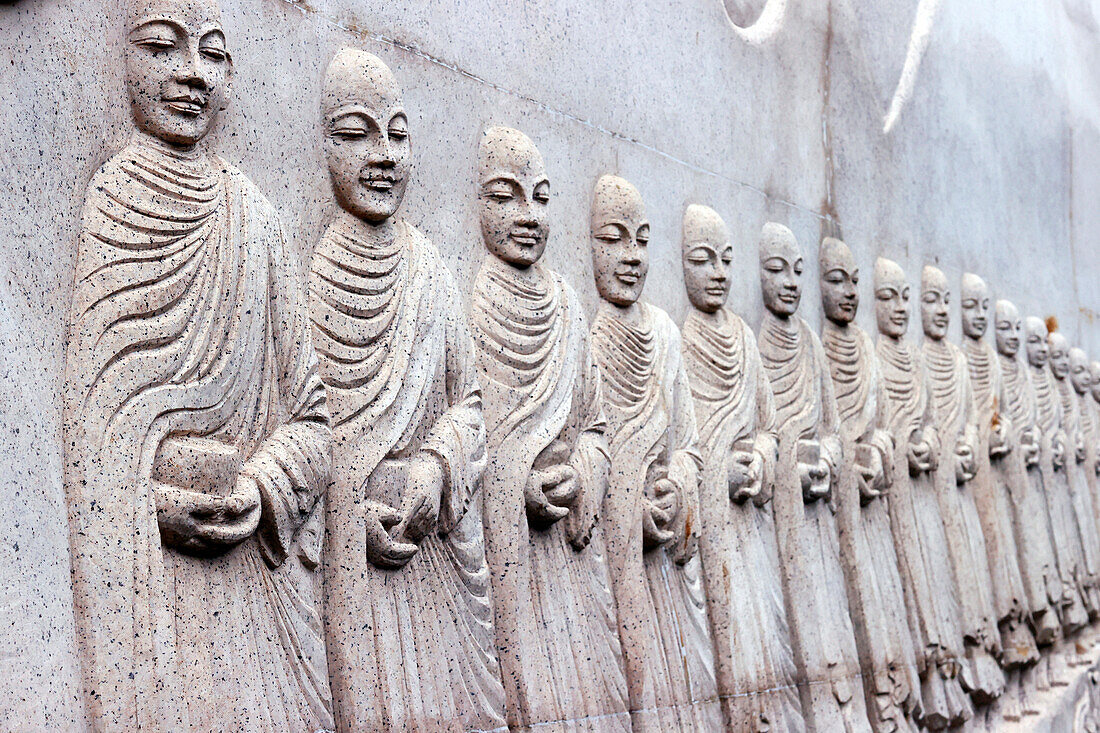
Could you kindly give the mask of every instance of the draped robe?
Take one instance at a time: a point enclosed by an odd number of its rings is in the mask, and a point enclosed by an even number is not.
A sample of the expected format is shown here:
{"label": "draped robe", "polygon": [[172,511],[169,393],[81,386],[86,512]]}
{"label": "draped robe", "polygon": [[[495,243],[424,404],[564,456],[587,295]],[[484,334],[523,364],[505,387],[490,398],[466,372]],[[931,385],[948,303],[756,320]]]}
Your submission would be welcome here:
{"label": "draped robe", "polygon": [[[840,527],[841,553],[871,719],[876,730],[895,730],[913,727],[904,716],[916,704],[920,688],[915,653],[889,517],[889,485],[893,483],[894,441],[887,429],[886,399],[871,339],[856,325],[840,326],[827,319],[821,337],[836,397],[844,455],[838,483],[838,523]],[[877,451],[885,470],[883,496],[862,496],[855,471],[857,450]]]}
{"label": "draped robe", "polygon": [[[606,731],[630,729],[628,697],[602,535],[596,520],[606,492],[608,467],[607,428],[599,399],[600,377],[590,351],[587,324],[576,292],[557,274],[536,263],[531,269],[532,278],[520,281],[513,268],[490,255],[481,268],[474,286],[471,323],[475,340],[479,377],[484,392],[489,461],[483,486],[486,553],[493,583],[497,646],[503,678],[510,681],[509,722],[513,729]],[[564,464],[575,468],[581,488],[567,518],[545,528],[528,525],[523,491],[532,471]]]}
{"label": "draped robe", "polygon": [[[472,344],[457,288],[434,246],[410,224],[398,220],[392,244],[371,243],[364,235],[366,224],[341,211],[315,248],[310,277],[310,311],[322,377],[328,390],[334,434],[333,477],[327,510],[324,574],[326,638],[338,730],[345,731],[456,731],[504,729],[504,697],[494,645],[489,573],[485,561],[478,485],[485,466],[485,435]],[[386,483],[375,477],[400,475],[411,459],[440,460],[445,475],[437,529],[422,540],[418,551],[404,567],[394,570],[378,568],[367,559],[364,499],[401,507],[401,496],[387,496]]]}
{"label": "draped robe", "polygon": [[1097,472],[1100,467],[1098,453],[1100,453],[1100,411],[1096,402],[1089,392],[1077,395],[1080,413],[1080,423],[1085,445],[1085,457],[1083,463],[1083,469],[1091,494],[1095,514],[1093,521],[1097,531],[1100,531],[1100,483]]}
{"label": "draped robe", "polygon": [[[88,186],[79,240],[64,393],[65,485],[70,505],[76,614],[91,725],[101,731],[253,730],[311,731],[332,725],[324,652],[311,569],[317,561],[319,527],[311,523],[328,476],[330,441],[325,398],[301,305],[297,268],[273,208],[245,176],[219,158],[198,150],[186,154],[139,133],[133,142],[103,165]],[[254,480],[260,488],[262,513],[258,533],[213,559],[185,555],[161,543],[154,489],[170,480],[157,470],[159,450],[175,442],[203,446],[194,462],[176,465],[174,489],[229,494],[240,475]]]}
{"label": "draped robe", "polygon": [[[608,423],[611,460],[608,491],[604,504],[606,538],[635,731],[717,730],[722,727],[700,559],[688,550],[696,538],[698,478],[701,466],[691,394],[682,360],[680,332],[664,311],[645,303],[638,303],[639,325],[627,324],[612,305],[603,303],[592,325],[592,349],[601,373],[603,406]],[[668,545],[643,551],[643,498],[654,501],[654,484],[663,477],[676,487],[678,510],[673,529],[676,536]]]}
{"label": "draped robe", "polygon": [[1062,587],[1060,606],[1060,618],[1065,634],[1072,634],[1087,624],[1088,616],[1084,601],[1083,569],[1084,562],[1081,538],[1077,526],[1064,462],[1073,460],[1072,447],[1067,443],[1061,466],[1055,461],[1054,448],[1056,441],[1064,440],[1062,407],[1054,385],[1054,378],[1047,366],[1038,367],[1029,365],[1028,371],[1036,402],[1036,429],[1039,437],[1040,453],[1039,466],[1051,537]]}
{"label": "draped robe", "polygon": [[1005,680],[993,656],[1001,651],[991,584],[992,578],[979,514],[970,482],[959,482],[956,473],[956,450],[963,445],[970,447],[976,466],[980,449],[977,422],[967,360],[958,347],[944,340],[925,338],[922,350],[931,388],[931,397],[940,433],[941,460],[935,472],[935,489],[944,527],[960,605],[964,645],[968,663],[963,666],[962,683],[978,703],[988,702],[1004,693]]}
{"label": "draped robe", "polygon": [[[836,516],[836,483],[843,458],[833,389],[821,343],[798,315],[784,321],[766,311],[758,339],[759,350],[775,399],[779,446],[774,505],[786,606],[794,642],[802,703],[809,727],[819,731],[870,730],[864,698],[860,693],[860,668],[842,569]],[[806,502],[799,478],[798,457],[800,441],[815,441],[820,447],[820,456],[827,462],[834,487],[831,497]]]}
{"label": "draped robe", "polygon": [[877,340],[876,349],[888,403],[888,423],[895,442],[893,484],[889,499],[891,525],[903,580],[911,627],[914,631],[922,683],[919,719],[926,727],[937,729],[960,723],[972,717],[972,708],[953,672],[962,651],[962,628],[956,587],[947,548],[947,542],[934,487],[932,472],[915,472],[909,465],[908,450],[911,443],[927,442],[934,457],[942,459],[929,381],[920,353],[909,341],[882,336]]}
{"label": "draped robe", "polygon": [[1013,427],[1003,411],[1005,400],[1003,383],[994,348],[986,340],[964,337],[962,350],[966,357],[976,413],[977,438],[975,454],[976,474],[970,485],[977,506],[988,559],[995,617],[1000,632],[1001,664],[1007,670],[1038,661],[1038,652],[1031,634],[1023,624],[1028,600],[1020,565],[1013,524],[1009,487],[1003,479],[1003,470],[994,470],[993,463],[1002,464],[1007,460],[1004,456],[994,459],[990,454],[991,434],[995,427],[1000,427],[1007,435]]}
{"label": "draped robe", "polygon": [[1062,588],[1050,526],[1039,462],[1029,466],[1020,446],[1023,437],[1035,435],[1037,416],[1035,398],[1030,380],[1017,357],[998,354],[999,370],[1003,382],[1001,412],[1008,425],[1008,441],[1012,450],[1001,459],[992,461],[994,470],[1004,482],[1008,491],[1021,574],[1026,589],[1026,608],[1037,643],[1042,646],[1054,643],[1060,634],[1058,614],[1061,605]]}
{"label": "draped robe", "polygon": [[[778,552],[771,503],[777,453],[777,439],[771,390],[751,331],[737,315],[724,308],[710,317],[693,310],[683,325],[684,361],[694,400],[703,465],[700,487],[700,546],[712,634],[715,643],[718,686],[729,729],[737,731],[803,731],[804,725],[795,680],[796,671],[783,601]],[[737,442],[751,441],[755,451],[765,458],[761,494],[738,505],[729,496],[729,463]]]}
{"label": "draped robe", "polygon": [[1082,584],[1091,619],[1100,617],[1100,590],[1097,586],[1100,581],[1100,536],[1097,532],[1096,516],[1091,489],[1085,470],[1085,462],[1088,457],[1087,449],[1078,457],[1077,448],[1079,442],[1083,445],[1085,441],[1082,424],[1081,404],[1068,376],[1062,379],[1054,379],[1062,409],[1064,430],[1067,436],[1065,467],[1078,532],[1081,540],[1082,556]]}

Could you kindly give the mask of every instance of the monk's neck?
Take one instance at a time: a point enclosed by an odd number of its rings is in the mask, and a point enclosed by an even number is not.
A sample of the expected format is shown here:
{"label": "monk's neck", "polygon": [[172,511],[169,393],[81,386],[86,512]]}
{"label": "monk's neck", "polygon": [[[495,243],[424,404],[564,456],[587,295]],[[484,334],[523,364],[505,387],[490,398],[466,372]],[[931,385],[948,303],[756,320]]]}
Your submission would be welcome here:
{"label": "monk's neck", "polygon": [[489,257],[495,261],[498,271],[502,271],[507,273],[509,277],[520,283],[530,286],[537,286],[542,284],[544,280],[544,269],[539,262],[524,266],[509,262],[490,253]]}
{"label": "monk's neck", "polygon": [[632,328],[639,329],[644,326],[644,314],[640,302],[636,301],[626,305],[620,305],[601,299],[599,306],[600,311]]}
{"label": "monk's neck", "polygon": [[354,233],[361,244],[367,247],[383,249],[391,246],[397,237],[398,231],[398,220],[394,217],[389,217],[377,223],[369,222],[354,215],[342,209],[340,214],[349,230]]}
{"label": "monk's neck", "polygon": [[136,129],[133,138],[134,143],[153,150],[173,158],[192,161],[204,158],[208,155],[201,143],[197,143],[189,145],[178,145],[158,138],[140,129]]}
{"label": "monk's neck", "polygon": [[700,322],[705,324],[713,328],[718,328],[722,322],[722,315],[724,308],[719,308],[712,311],[703,310],[698,308],[693,308],[692,313],[693,317]]}

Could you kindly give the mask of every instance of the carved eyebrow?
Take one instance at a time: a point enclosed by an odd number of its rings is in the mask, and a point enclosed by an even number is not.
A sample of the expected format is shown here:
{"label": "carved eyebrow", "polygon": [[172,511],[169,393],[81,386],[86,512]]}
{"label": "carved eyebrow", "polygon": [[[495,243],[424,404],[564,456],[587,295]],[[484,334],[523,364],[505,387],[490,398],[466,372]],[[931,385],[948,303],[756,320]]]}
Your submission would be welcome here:
{"label": "carved eyebrow", "polygon": [[518,180],[514,177],[507,174],[496,174],[482,182],[482,187],[487,187],[494,184],[501,183],[508,185],[510,187],[518,185]]}
{"label": "carved eyebrow", "polygon": [[359,117],[363,118],[377,126],[378,122],[371,113],[371,112],[361,105],[346,105],[331,113],[329,120],[331,124],[335,124],[343,120],[348,117]]}
{"label": "carved eyebrow", "polygon": [[128,36],[133,36],[142,31],[149,30],[151,26],[162,25],[167,26],[175,32],[179,33],[184,31],[182,25],[168,17],[160,16],[151,16],[141,20],[129,33]]}

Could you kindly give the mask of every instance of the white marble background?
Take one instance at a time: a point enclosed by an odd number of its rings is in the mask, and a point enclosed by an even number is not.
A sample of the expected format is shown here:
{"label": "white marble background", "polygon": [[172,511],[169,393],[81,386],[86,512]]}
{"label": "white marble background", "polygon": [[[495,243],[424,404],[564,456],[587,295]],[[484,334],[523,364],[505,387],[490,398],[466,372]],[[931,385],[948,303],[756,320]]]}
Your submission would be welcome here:
{"label": "white marble background", "polygon": [[[555,195],[548,262],[568,276],[591,306],[595,297],[587,248],[588,197],[597,175],[613,171],[635,182],[647,202],[653,230],[648,298],[682,320],[686,303],[679,266],[680,215],[689,202],[709,203],[724,216],[736,240],[736,281],[730,303],[754,325],[760,315],[755,238],[765,220],[785,222],[797,233],[808,257],[804,313],[819,325],[815,244],[826,233],[846,238],[863,269],[861,322],[871,329],[871,269],[878,253],[903,262],[916,288],[922,263],[939,263],[954,284],[966,269],[985,276],[997,296],[1012,298],[1025,314],[1055,315],[1070,338],[1100,356],[1100,0],[726,0],[681,0],[222,0],[235,64],[234,100],[216,135],[215,148],[251,176],[279,208],[289,235],[306,256],[332,208],[319,151],[317,97],[326,61],[343,44],[365,48],[385,58],[405,86],[417,170],[406,200],[406,215],[438,243],[465,288],[482,258],[473,203],[476,142],[484,126],[504,123],[526,131],[544,152]],[[0,2],[0,729],[79,728],[61,462],[59,394],[79,209],[92,172],[127,139],[130,121],[122,79],[120,2],[113,0],[4,0]],[[906,102],[889,134],[883,128],[915,27],[928,29],[927,44]],[[747,25],[764,9],[763,20],[745,30],[733,27],[730,16]]]}

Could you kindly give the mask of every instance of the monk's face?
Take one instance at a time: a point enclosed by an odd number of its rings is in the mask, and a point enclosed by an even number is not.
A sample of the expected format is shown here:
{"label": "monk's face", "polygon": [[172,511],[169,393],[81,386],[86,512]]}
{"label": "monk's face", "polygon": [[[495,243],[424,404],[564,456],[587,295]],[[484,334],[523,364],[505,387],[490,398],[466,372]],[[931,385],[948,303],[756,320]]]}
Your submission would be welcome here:
{"label": "monk's face", "polygon": [[894,338],[902,338],[906,333],[910,316],[910,287],[902,271],[883,268],[885,272],[876,278],[875,309],[877,327],[882,334]]}
{"label": "monk's face", "polygon": [[518,131],[502,128],[492,128],[484,134],[480,148],[479,214],[483,239],[489,252],[498,258],[517,267],[526,268],[539,260],[545,251],[549,230],[550,185],[541,156],[531,140]]}
{"label": "monk's face", "polygon": [[961,293],[961,322],[964,335],[974,339],[981,339],[987,329],[991,303],[988,288],[984,282],[975,278],[964,276],[963,285]]}
{"label": "monk's face", "polygon": [[394,215],[402,202],[411,170],[411,146],[408,122],[399,85],[389,68],[375,57],[365,53],[348,50],[339,53],[329,67],[322,99],[322,110],[324,129],[324,151],[337,201],[344,210],[371,224],[380,224]]}
{"label": "monk's face", "polygon": [[846,324],[853,321],[857,313],[859,302],[858,284],[859,280],[859,271],[847,246],[835,240],[827,240],[822,246],[820,286],[824,311],[827,318],[838,324]]}
{"label": "monk's face", "polygon": [[629,182],[614,176],[604,176],[598,181],[594,195],[591,216],[591,230],[594,272],[597,290],[601,298],[621,308],[639,300],[648,273],[649,259],[648,247],[650,228],[640,194]]}
{"label": "monk's face", "polygon": [[730,274],[733,252],[727,229],[714,211],[693,204],[685,215],[682,249],[682,261],[686,291],[690,301],[695,308],[706,313],[714,313],[723,307],[728,297],[731,281]]}
{"label": "monk's face", "polygon": [[1090,371],[1092,378],[1090,388],[1094,400],[1100,403],[1100,361],[1094,361],[1090,363]]}
{"label": "monk's face", "polygon": [[775,315],[781,318],[788,318],[796,312],[800,302],[801,292],[801,281],[804,265],[800,250],[789,230],[785,230],[761,243],[760,252],[760,272],[762,296],[766,308]]}
{"label": "monk's face", "polygon": [[1026,335],[1025,347],[1029,364],[1034,367],[1045,367],[1049,360],[1049,351],[1047,341],[1047,330],[1042,321],[1036,318],[1029,317],[1025,323]]}
{"label": "monk's face", "polygon": [[133,117],[139,129],[172,145],[188,148],[204,138],[213,126],[218,114],[228,104],[232,66],[216,0],[150,0],[140,5],[140,12],[131,13],[125,56],[126,81],[131,100]]}
{"label": "monk's face", "polygon": [[997,304],[996,314],[995,331],[996,346],[999,353],[1009,357],[1015,357],[1018,352],[1021,342],[1022,323],[1017,309],[1012,304],[1002,301]]}
{"label": "monk's face", "polygon": [[1069,362],[1070,364],[1070,376],[1071,382],[1075,390],[1079,394],[1085,394],[1089,392],[1091,387],[1092,379],[1089,363],[1087,356],[1083,350],[1078,348],[1074,348],[1070,350]]}
{"label": "monk's face", "polygon": [[950,293],[947,286],[946,279],[939,270],[926,270],[922,280],[921,305],[921,315],[922,325],[925,335],[934,340],[942,339],[946,335],[949,323],[949,311]]}
{"label": "monk's face", "polygon": [[1064,379],[1070,374],[1070,366],[1069,355],[1070,347],[1068,341],[1063,334],[1056,332],[1048,336],[1049,358],[1051,369],[1056,378],[1060,380]]}

